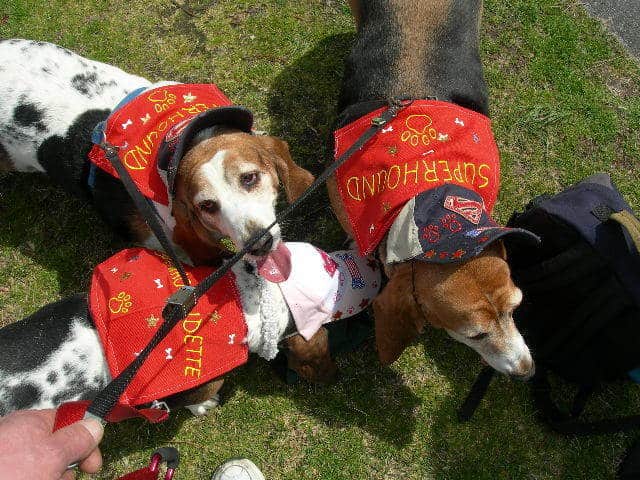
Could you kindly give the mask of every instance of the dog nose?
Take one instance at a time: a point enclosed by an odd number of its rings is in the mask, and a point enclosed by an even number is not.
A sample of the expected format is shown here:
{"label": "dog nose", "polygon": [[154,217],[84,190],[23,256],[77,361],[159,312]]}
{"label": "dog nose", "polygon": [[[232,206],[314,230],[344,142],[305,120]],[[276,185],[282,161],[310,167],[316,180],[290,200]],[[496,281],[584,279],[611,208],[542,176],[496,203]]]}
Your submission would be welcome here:
{"label": "dog nose", "polygon": [[254,247],[250,252],[253,256],[263,256],[269,253],[273,247],[274,239],[271,233],[267,233]]}
{"label": "dog nose", "polygon": [[509,375],[511,379],[521,381],[527,381],[531,379],[535,374],[535,364],[532,358],[523,359],[518,366],[519,368],[514,372]]}

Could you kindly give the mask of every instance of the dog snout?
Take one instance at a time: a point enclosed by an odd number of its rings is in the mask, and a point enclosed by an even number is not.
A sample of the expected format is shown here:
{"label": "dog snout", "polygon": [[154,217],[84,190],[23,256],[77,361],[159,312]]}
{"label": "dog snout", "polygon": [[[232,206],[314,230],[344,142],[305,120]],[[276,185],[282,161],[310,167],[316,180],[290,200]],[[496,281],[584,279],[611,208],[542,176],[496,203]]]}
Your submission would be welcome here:
{"label": "dog snout", "polygon": [[270,252],[274,244],[274,236],[270,233],[266,233],[257,243],[252,249],[250,253],[255,256],[264,256]]}
{"label": "dog snout", "polygon": [[535,374],[535,363],[529,355],[525,357],[520,359],[513,371],[509,373],[510,378],[520,381],[527,381],[532,378]]}

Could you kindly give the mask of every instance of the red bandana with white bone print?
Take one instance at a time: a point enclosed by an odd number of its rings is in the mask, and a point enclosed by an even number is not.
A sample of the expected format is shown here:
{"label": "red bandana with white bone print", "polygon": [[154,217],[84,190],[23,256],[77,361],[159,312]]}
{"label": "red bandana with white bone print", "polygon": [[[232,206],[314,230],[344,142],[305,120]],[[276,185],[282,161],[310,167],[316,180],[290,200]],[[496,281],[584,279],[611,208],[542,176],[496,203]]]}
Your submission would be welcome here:
{"label": "red bandana with white bone print", "polygon": [[[445,184],[459,185],[481,194],[487,212],[491,213],[497,197],[500,173],[499,154],[491,129],[491,122],[486,116],[450,103],[430,100],[419,100],[412,103],[380,130],[378,134],[341,166],[336,173],[338,190],[351,225],[361,254],[368,255],[376,248],[407,201],[419,194]],[[371,124],[372,119],[380,115],[385,108],[381,108],[334,132],[336,158],[343,154]],[[444,206],[472,221],[479,210],[471,205],[464,206],[461,199]]]}
{"label": "red bandana with white bone print", "polygon": [[[120,398],[120,403],[131,406],[147,403],[203,384],[245,363],[248,358],[248,347],[244,340],[248,333],[233,272],[228,272],[204,294],[186,318],[180,321],[152,352]],[[95,268],[93,273],[89,297],[89,309],[103,346],[111,374],[114,378],[126,368],[149,342],[162,323],[162,310],[168,297],[182,287],[182,279],[168,257],[161,253],[140,248],[122,250]],[[215,269],[209,267],[194,267],[184,266],[190,281],[196,285]]]}
{"label": "red bandana with white bone print", "polygon": [[[182,129],[186,127],[192,119],[201,113],[216,107],[232,105],[231,101],[213,84],[177,84],[154,88],[143,92],[114,111],[107,119],[105,133],[107,142],[120,148],[120,158],[141,193],[150,199],[164,205],[169,205],[167,187],[157,170],[157,157],[159,149],[165,137],[177,137]],[[117,178],[117,173],[105,156],[104,152],[98,145],[94,145],[89,155],[90,161],[103,170]]]}

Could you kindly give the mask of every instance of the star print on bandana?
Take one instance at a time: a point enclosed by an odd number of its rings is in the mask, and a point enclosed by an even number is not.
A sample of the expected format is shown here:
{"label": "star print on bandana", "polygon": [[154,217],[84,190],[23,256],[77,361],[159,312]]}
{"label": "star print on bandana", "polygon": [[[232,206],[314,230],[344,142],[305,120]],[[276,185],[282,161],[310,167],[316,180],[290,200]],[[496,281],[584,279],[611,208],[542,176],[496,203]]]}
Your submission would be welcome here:
{"label": "star print on bandana", "polygon": [[152,314],[151,316],[146,319],[147,325],[151,328],[156,327],[159,321],[159,319],[160,318],[156,317]]}

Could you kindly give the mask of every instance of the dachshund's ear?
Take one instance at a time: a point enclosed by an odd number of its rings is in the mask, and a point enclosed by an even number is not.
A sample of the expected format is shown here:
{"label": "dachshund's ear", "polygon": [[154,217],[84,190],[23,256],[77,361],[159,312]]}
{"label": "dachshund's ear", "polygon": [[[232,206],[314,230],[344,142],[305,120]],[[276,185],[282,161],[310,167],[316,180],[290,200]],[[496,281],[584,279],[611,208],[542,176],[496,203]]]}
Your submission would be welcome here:
{"label": "dachshund's ear", "polygon": [[275,167],[279,178],[284,187],[287,199],[290,203],[296,200],[314,181],[314,177],[310,172],[296,164],[293,160],[289,151],[288,144],[284,141],[275,137],[269,136],[259,136],[255,138],[264,145],[264,147],[273,154],[275,161]]}
{"label": "dachshund's ear", "polygon": [[397,268],[392,277],[384,289],[373,301],[373,307],[375,319],[375,325],[376,343],[379,357],[382,364],[387,365],[395,361],[407,347],[424,328],[425,318],[416,304],[413,293],[411,264],[407,263]]}

